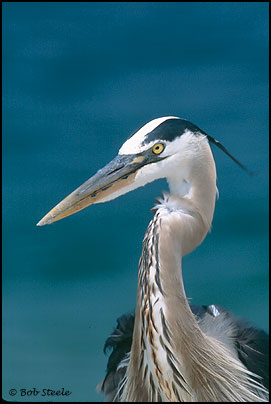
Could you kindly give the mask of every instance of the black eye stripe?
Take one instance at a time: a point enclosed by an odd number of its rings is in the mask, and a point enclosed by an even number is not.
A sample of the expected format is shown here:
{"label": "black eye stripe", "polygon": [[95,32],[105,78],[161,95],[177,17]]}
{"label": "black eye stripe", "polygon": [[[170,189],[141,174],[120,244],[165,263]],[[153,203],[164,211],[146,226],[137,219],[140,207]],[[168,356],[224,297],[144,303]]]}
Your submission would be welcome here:
{"label": "black eye stripe", "polygon": [[187,129],[194,133],[200,132],[202,134],[206,134],[195,125],[186,120],[182,119],[176,119],[172,118],[163,122],[150,132],[146,136],[142,143],[142,147],[143,146],[155,140],[168,141],[172,141],[176,138],[184,134]]}
{"label": "black eye stripe", "polygon": [[210,136],[205,132],[195,125],[188,121],[180,118],[169,118],[161,123],[154,129],[145,136],[144,140],[141,144],[141,146],[148,144],[153,141],[168,141],[170,142],[181,136],[188,130],[192,132],[196,136],[206,136],[209,142],[214,144],[218,147],[225,153],[237,164],[251,175],[253,175],[256,173],[251,172],[242,164],[234,157],[233,157],[221,143]]}

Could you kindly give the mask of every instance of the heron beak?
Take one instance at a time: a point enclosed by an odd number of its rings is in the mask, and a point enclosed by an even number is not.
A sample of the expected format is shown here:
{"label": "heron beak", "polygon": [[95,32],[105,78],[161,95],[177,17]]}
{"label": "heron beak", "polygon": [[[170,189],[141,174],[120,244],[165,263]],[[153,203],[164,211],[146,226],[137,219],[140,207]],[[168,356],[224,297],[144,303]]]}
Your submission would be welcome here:
{"label": "heron beak", "polygon": [[36,226],[41,226],[52,223],[77,212],[92,204],[102,202],[112,194],[127,186],[134,182],[138,169],[151,162],[142,154],[135,155],[119,155],[113,160],[69,195],[57,205],[38,222]]}

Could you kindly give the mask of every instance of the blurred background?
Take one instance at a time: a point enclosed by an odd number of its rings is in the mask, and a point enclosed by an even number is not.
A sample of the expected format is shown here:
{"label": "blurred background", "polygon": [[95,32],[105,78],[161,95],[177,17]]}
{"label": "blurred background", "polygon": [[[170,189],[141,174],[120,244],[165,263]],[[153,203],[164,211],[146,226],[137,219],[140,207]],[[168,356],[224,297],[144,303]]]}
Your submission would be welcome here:
{"label": "blurred background", "polygon": [[[150,210],[156,197],[167,188],[166,180],[161,180],[106,204],[98,204],[50,226],[36,227],[36,223],[57,203],[113,158],[126,138],[145,123],[160,116],[173,115],[186,118],[220,141],[238,159],[258,176],[250,177],[218,149],[213,149],[217,167],[219,193],[212,230],[200,247],[184,259],[184,277],[187,294],[194,304],[219,304],[258,327],[268,330],[268,3],[260,2],[176,2],[143,3],[3,2],[3,354],[3,390],[5,399],[20,401],[103,401],[103,396],[94,390],[104,376],[107,360],[103,353],[104,342],[121,314],[134,308],[136,299],[137,269],[144,232],[152,216]],[[20,389],[63,389],[71,391],[69,396],[44,397],[32,395],[21,396]],[[17,395],[10,397],[9,389],[17,389]]]}

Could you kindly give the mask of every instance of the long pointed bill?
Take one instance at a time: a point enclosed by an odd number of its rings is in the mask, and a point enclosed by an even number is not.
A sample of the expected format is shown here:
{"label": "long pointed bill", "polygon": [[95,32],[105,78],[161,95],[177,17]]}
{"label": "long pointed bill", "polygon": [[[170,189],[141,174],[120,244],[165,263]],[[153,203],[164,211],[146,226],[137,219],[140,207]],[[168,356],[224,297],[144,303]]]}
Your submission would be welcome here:
{"label": "long pointed bill", "polygon": [[73,192],[57,205],[45,216],[37,223],[38,226],[42,226],[59,220],[81,210],[90,205],[96,203],[101,202],[105,199],[109,198],[110,195],[131,184],[134,182],[137,170],[143,166],[152,162],[145,156],[140,154],[138,155],[119,155],[113,160]]}

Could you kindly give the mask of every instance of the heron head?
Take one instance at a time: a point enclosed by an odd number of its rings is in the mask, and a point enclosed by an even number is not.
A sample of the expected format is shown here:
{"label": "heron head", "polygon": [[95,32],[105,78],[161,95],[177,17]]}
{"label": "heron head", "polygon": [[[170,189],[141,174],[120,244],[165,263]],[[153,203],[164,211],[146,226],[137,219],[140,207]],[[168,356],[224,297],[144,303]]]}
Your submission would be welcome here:
{"label": "heron head", "polygon": [[57,205],[46,215],[41,219],[37,225],[41,226],[61,219],[83,209],[88,206],[97,203],[105,202],[116,198],[122,195],[157,179],[181,174],[180,171],[185,171],[196,158],[200,143],[205,142],[206,138],[216,141],[208,136],[196,126],[186,120],[177,117],[170,116],[155,119],[146,124],[132,135],[121,147],[117,156],[108,164],[80,186]]}

